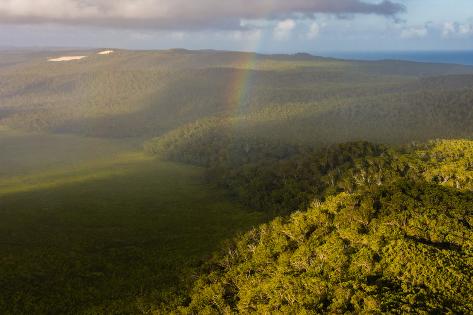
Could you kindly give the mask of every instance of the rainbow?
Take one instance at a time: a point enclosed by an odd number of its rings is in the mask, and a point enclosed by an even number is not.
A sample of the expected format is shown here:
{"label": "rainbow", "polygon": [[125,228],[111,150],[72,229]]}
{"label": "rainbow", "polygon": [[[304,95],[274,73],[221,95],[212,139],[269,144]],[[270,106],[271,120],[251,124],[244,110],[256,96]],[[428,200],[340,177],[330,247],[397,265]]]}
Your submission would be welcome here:
{"label": "rainbow", "polygon": [[235,70],[232,76],[233,76],[230,80],[226,94],[226,101],[227,109],[230,115],[240,114],[247,101],[247,99],[252,82],[252,76],[255,66],[257,57],[257,53],[247,53],[245,52],[231,67]]}
{"label": "rainbow", "polygon": [[[230,66],[233,71],[225,94],[226,116],[235,116],[243,113],[249,97],[250,95],[250,89],[252,85],[254,71],[258,61],[258,56],[257,52],[264,38],[264,34],[257,30],[253,38],[248,38],[247,44],[243,51],[238,53],[237,57]],[[266,13],[270,14],[270,9]]]}

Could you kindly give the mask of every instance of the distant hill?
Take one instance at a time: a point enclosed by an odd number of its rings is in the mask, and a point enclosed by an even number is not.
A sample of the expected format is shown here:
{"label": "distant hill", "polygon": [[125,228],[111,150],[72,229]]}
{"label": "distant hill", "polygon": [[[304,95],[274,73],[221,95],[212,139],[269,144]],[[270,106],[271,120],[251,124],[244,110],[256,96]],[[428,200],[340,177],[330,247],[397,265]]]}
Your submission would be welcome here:
{"label": "distant hill", "polygon": [[[14,128],[105,137],[151,137],[158,136],[187,124],[214,117],[232,118],[244,129],[249,130],[259,137],[274,138],[300,142],[314,141],[327,142],[341,142],[361,139],[388,142],[403,142],[407,140],[421,140],[437,137],[469,137],[472,133],[473,67],[393,61],[372,62],[335,60],[303,54],[289,55],[265,55],[239,52],[174,50],[164,51],[137,51],[115,50],[113,54],[98,55],[99,50],[58,51],[43,52],[33,51],[15,52],[0,52],[0,123]],[[81,60],[58,62],[47,62],[51,58],[85,55]],[[304,136],[311,133],[310,141]]]}

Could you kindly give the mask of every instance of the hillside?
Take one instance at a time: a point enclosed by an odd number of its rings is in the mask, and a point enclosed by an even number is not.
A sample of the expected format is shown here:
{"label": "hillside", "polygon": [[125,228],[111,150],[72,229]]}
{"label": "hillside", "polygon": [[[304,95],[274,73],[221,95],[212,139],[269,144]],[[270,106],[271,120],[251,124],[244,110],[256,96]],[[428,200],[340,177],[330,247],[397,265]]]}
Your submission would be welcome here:
{"label": "hillside", "polygon": [[[333,143],[360,140],[401,143],[412,140],[426,140],[437,137],[468,137],[471,133],[472,119],[470,107],[473,97],[473,67],[414,63],[397,61],[361,62],[326,59],[303,54],[289,55],[264,55],[231,52],[174,50],[141,52],[118,50],[108,55],[98,55],[96,51],[29,52],[26,59],[4,52],[1,57],[7,66],[0,68],[0,80],[5,83],[0,87],[0,123],[15,128],[38,131],[108,137],[149,137],[161,135],[189,123],[214,117],[230,118],[234,123],[260,137],[283,139],[287,141]],[[48,62],[49,57],[84,55],[84,59],[65,62]]]}
{"label": "hillside", "polygon": [[322,58],[306,54],[273,55],[205,50],[130,51],[126,50],[59,50],[0,51],[0,249],[4,254],[0,262],[0,314],[130,314],[407,313],[472,313],[473,165],[473,67],[396,61],[367,62]]}
{"label": "hillside", "polygon": [[399,149],[365,143],[346,144],[316,152],[302,151],[287,158],[261,160],[255,163],[222,163],[218,169],[218,182],[233,192],[235,197],[249,206],[264,212],[285,214],[238,237],[224,247],[202,268],[200,277],[192,283],[185,304],[171,306],[167,311],[178,308],[178,314],[283,313],[306,313],[310,314],[331,313],[472,313],[473,307],[471,279],[473,275],[472,255],[473,193],[473,142],[466,140],[442,140]]}
{"label": "hillside", "polygon": [[471,296],[473,271],[471,262],[472,242],[473,235],[471,231],[473,199],[472,193],[461,193],[434,185],[401,182],[391,186],[381,187],[369,193],[351,195],[343,193],[322,203],[315,203],[305,212],[297,212],[287,219],[277,219],[245,234],[236,240],[208,268],[206,274],[197,281],[192,291],[190,305],[181,312],[190,314],[255,313],[259,314],[276,313],[302,313],[309,314],[332,313],[446,313],[465,314],[473,312],[473,300]]}

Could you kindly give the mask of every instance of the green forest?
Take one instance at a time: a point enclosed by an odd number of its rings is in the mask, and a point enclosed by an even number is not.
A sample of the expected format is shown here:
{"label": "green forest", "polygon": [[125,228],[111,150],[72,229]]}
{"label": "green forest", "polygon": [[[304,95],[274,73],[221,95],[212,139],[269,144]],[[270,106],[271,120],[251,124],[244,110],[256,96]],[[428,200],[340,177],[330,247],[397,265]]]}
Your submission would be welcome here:
{"label": "green forest", "polygon": [[[0,314],[247,314],[469,314],[473,312],[473,67],[396,61],[363,62],[316,57],[307,54],[272,55],[204,50],[131,51],[120,50],[103,57],[92,50],[0,53],[0,299]],[[74,62],[50,63],[48,57],[70,54],[88,56]]]}
{"label": "green forest", "polygon": [[[473,140],[439,140],[396,147],[361,142],[336,145],[317,150],[301,147],[289,147],[285,150],[278,145],[252,143],[248,140],[234,141],[196,132],[196,141],[185,139],[187,143],[200,144],[190,148],[175,141],[171,147],[167,139],[154,141],[146,146],[149,151],[170,158],[184,157],[188,162],[208,165],[207,179],[227,189],[233,197],[251,208],[268,213],[277,218],[235,238],[202,267],[202,274],[193,284],[183,306],[178,307],[180,313],[190,314],[203,313],[215,314],[230,313],[365,313],[375,312],[414,313],[472,313],[473,305],[471,280],[473,275],[472,254],[473,236],[471,228],[473,221]],[[206,161],[199,158],[208,153]],[[214,145],[218,150],[207,150]]]}

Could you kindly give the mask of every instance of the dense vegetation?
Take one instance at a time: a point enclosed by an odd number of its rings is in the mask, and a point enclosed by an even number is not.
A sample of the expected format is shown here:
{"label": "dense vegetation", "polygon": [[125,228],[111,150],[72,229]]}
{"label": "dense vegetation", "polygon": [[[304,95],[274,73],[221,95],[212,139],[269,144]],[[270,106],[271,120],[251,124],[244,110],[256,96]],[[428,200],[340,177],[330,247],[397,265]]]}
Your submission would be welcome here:
{"label": "dense vegetation", "polygon": [[416,180],[423,179],[461,189],[473,189],[473,147],[471,141],[455,140],[442,140],[421,144],[402,145],[395,149],[388,146],[363,142],[356,142],[319,148],[303,145],[294,145],[246,136],[244,130],[236,130],[229,126],[228,122],[219,120],[207,120],[183,127],[146,143],[145,150],[162,158],[207,167],[207,178],[225,188],[241,201],[253,208],[282,214],[306,207],[315,198],[322,199],[329,195],[344,191],[351,193],[373,184],[380,185],[396,180],[400,177]]}
{"label": "dense vegetation", "polygon": [[185,313],[221,314],[234,312],[267,314],[272,313],[392,313],[473,313],[472,284],[473,269],[472,260],[473,193],[463,193],[436,185],[401,181],[363,194],[340,194],[321,204],[315,203],[305,212],[297,212],[287,219],[279,218],[245,234],[233,242],[222,255],[214,260],[208,267],[207,274],[198,279],[192,292],[189,306],[181,311]]}
{"label": "dense vegetation", "polygon": [[[264,216],[229,201],[223,192],[203,183],[201,168],[156,161],[138,152],[128,152],[109,143],[107,148],[96,139],[30,135],[31,144],[25,144],[27,135],[14,136],[15,146],[6,146],[8,154],[2,152],[2,166],[9,165],[17,169],[0,177],[0,314],[138,314],[144,312],[170,295],[178,298],[183,279],[218,247],[221,242],[264,221]],[[84,155],[88,145],[96,150],[79,161],[70,159],[71,164],[51,167],[50,162],[55,163],[57,156],[69,157],[62,149],[79,144]],[[33,145],[39,139],[53,157],[52,162],[40,154],[36,155],[36,164],[30,163],[31,154],[40,151]],[[8,162],[8,155],[16,158],[16,163]],[[108,157],[102,157],[103,150],[108,150]]]}
{"label": "dense vegetation", "polygon": [[[473,265],[473,140],[473,68],[453,65],[422,64],[396,61],[360,62],[325,59],[304,54],[276,55],[184,50],[131,52],[118,50],[104,57],[93,51],[66,52],[0,52],[0,246],[0,314],[79,314],[180,313],[187,314],[256,313],[473,313],[472,287]],[[70,54],[88,56],[78,62],[48,63],[50,57]],[[146,155],[135,150],[143,143]]]}
{"label": "dense vegetation", "polygon": [[62,52],[50,52],[48,56],[75,55],[87,55],[85,59],[73,62],[55,63],[47,61],[48,53],[30,53],[25,61],[4,52],[0,57],[11,64],[0,69],[0,123],[16,128],[107,137],[151,137],[161,135],[185,124],[212,117],[223,117],[237,121],[241,128],[262,138],[288,142],[296,141],[319,145],[361,140],[388,143],[402,143],[412,140],[426,140],[441,137],[468,137],[473,131],[473,118],[470,108],[473,98],[473,67],[388,61],[380,62],[358,62],[319,58],[308,55],[263,55],[229,52],[172,50],[143,52],[119,51],[107,56],[95,55],[96,51]]}
{"label": "dense vegetation", "polygon": [[[472,260],[473,188],[473,140],[440,140],[394,148],[365,142],[344,144],[316,150],[294,145],[285,151],[278,145],[257,146],[258,142],[247,139],[235,139],[220,131],[212,132],[198,124],[185,129],[189,133],[178,132],[180,141],[172,134],[148,143],[147,150],[166,158],[182,158],[185,162],[208,165],[208,178],[229,190],[240,201],[251,207],[282,216],[235,239],[206,265],[201,276],[194,284],[187,303],[179,312],[188,313],[257,313],[384,312],[469,313],[473,311],[473,301],[470,297],[473,269]],[[289,217],[283,215],[301,209]]]}

